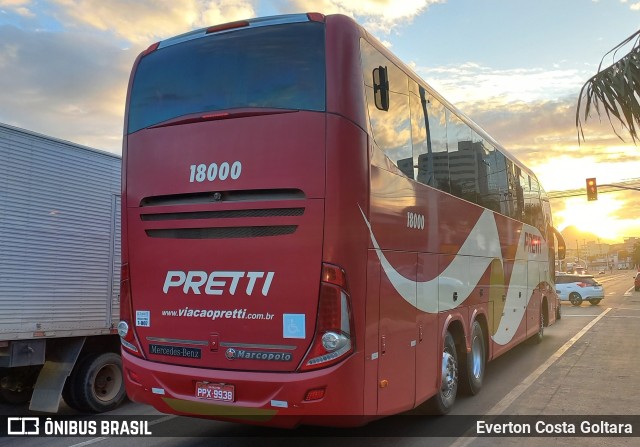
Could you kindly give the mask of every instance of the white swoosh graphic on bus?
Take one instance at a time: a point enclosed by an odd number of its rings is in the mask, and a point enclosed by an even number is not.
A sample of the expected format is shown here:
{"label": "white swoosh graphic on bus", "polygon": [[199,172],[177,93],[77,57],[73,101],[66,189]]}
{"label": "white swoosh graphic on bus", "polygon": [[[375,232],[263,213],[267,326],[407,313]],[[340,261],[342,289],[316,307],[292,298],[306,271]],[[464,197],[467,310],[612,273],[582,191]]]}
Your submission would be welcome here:
{"label": "white swoosh graphic on bus", "polygon": [[[361,208],[359,209],[370,232],[370,236],[383,270],[396,291],[410,304],[423,312],[436,313],[452,309],[461,305],[471,294],[493,260],[497,259],[504,264],[495,217],[491,211],[485,210],[476,223],[453,260],[440,275],[428,281],[421,282],[408,279],[400,274],[387,259],[376,239],[370,224]],[[540,278],[540,262],[530,263],[529,268],[530,275],[526,280],[528,254],[524,247],[524,230],[520,235],[516,257],[506,294],[505,311],[497,331],[492,337],[496,343],[504,345],[512,339],[525,313],[529,299]],[[458,293],[457,301],[453,301],[453,291]],[[543,254],[542,262],[546,262],[547,256]],[[532,234],[540,234],[535,229]],[[465,282],[458,279],[465,278]]]}

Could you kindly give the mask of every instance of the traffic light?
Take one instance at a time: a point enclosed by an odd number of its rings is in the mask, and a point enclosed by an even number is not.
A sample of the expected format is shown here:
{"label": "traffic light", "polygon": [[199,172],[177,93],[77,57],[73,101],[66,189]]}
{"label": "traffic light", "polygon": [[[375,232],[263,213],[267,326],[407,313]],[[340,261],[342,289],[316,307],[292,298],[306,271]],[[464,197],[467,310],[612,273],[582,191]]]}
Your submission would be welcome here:
{"label": "traffic light", "polygon": [[588,201],[592,201],[597,200],[597,189],[596,178],[588,178],[586,179],[586,183],[587,197]]}

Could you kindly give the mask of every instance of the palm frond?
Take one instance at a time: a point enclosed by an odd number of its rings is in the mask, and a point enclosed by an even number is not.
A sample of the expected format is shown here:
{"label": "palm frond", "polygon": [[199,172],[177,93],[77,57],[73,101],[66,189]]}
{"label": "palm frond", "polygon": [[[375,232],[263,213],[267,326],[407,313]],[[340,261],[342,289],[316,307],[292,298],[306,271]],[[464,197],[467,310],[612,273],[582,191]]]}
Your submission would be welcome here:
{"label": "palm frond", "polygon": [[[607,53],[602,59],[598,68],[598,72],[585,83],[580,91],[576,113],[576,127],[578,131],[578,140],[585,140],[583,126],[591,116],[592,109],[596,112],[599,118],[604,113],[617,136],[624,141],[622,137],[616,130],[617,123],[627,130],[636,145],[640,139],[640,68],[640,30],[630,36]],[[616,62],[606,68],[602,69],[605,58],[611,54],[614,59],[617,51],[631,43],[633,41],[632,50]],[[583,99],[586,103],[581,117]]]}

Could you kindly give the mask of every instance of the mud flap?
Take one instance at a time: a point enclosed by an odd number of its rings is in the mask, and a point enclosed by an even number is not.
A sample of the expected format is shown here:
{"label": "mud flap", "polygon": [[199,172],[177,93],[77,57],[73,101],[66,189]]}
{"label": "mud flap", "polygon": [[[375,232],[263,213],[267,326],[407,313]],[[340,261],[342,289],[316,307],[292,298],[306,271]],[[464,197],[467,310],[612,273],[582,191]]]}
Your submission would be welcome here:
{"label": "mud flap", "polygon": [[36,382],[30,404],[29,409],[35,411],[54,413],[58,412],[62,391],[66,381],[76,363],[85,341],[85,337],[77,337],[68,339],[61,343],[59,341],[54,345],[48,346],[46,360]]}

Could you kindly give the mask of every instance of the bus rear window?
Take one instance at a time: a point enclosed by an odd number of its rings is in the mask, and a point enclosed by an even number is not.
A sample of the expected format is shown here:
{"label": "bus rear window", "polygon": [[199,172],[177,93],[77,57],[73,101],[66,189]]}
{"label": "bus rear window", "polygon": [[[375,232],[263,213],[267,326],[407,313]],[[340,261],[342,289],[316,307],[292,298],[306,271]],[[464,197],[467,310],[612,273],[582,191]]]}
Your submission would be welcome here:
{"label": "bus rear window", "polygon": [[196,113],[238,108],[272,108],[319,111],[325,111],[325,82],[324,25],[313,22],[259,27],[212,35],[169,46],[153,52],[141,60],[136,71],[130,97],[128,121],[128,134],[178,117]]}

